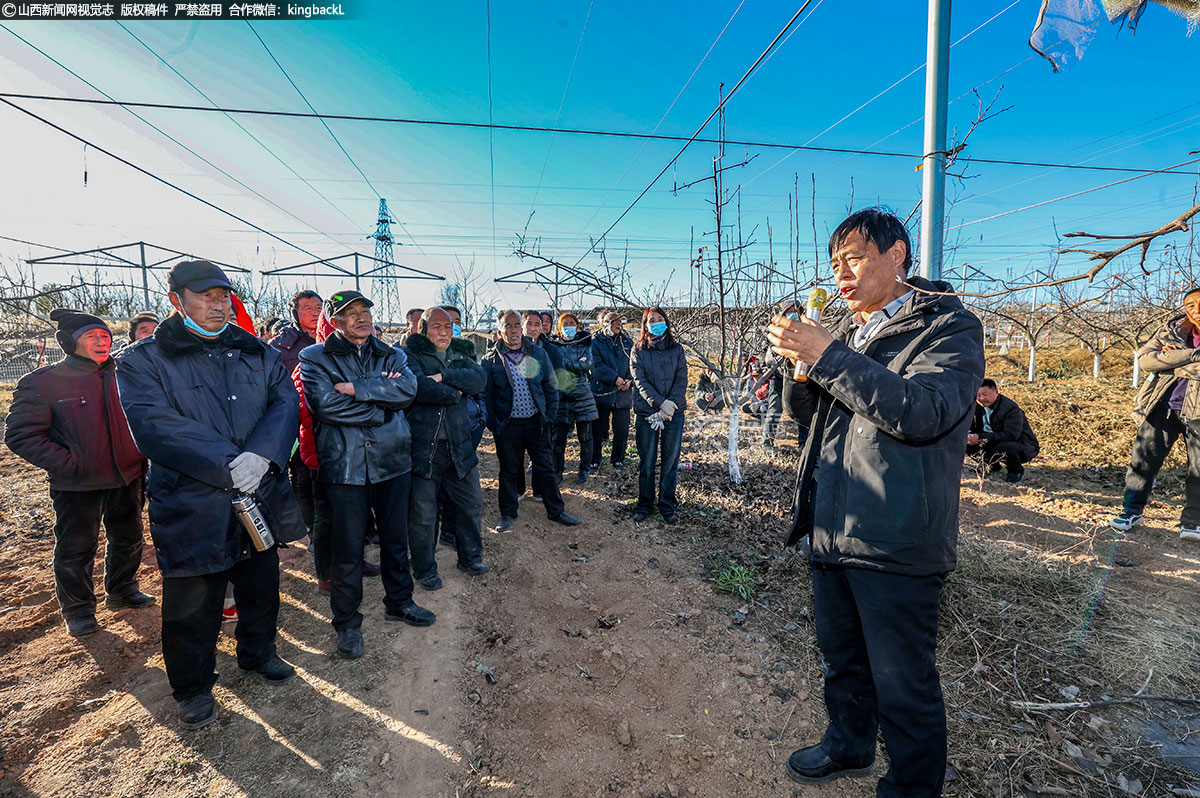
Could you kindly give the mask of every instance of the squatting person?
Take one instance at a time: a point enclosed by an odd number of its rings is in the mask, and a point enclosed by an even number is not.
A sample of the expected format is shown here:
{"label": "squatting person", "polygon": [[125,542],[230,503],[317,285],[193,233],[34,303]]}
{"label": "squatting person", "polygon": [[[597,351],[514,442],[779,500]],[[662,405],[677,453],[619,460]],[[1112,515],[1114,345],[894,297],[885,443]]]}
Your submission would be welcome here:
{"label": "squatting person", "polygon": [[298,398],[278,352],[231,322],[230,281],[212,262],[197,260],[177,263],[168,274],[169,299],[176,311],[157,328],[153,338],[137,344],[118,364],[119,395],[134,439],[151,463],[147,482],[150,528],[162,576],[162,645],[167,674],[184,728],[198,728],[214,721],[215,654],[227,584],[232,583],[239,617],[235,630],[239,674],[256,676],[269,684],[284,684],[295,677],[295,669],[277,656],[275,645],[279,604],[279,559],[276,546],[257,552],[231,505],[236,493],[254,495],[277,542],[290,542],[305,536],[305,527],[285,472],[298,427]]}
{"label": "squatting person", "polygon": [[1124,531],[1142,523],[1144,508],[1151,494],[1156,476],[1175,442],[1182,436],[1185,443],[1188,467],[1185,483],[1185,500],[1180,519],[1179,537],[1184,540],[1200,541],[1200,287],[1186,292],[1183,301],[1183,313],[1169,319],[1137,353],[1141,370],[1149,374],[1134,400],[1133,416],[1138,425],[1126,478],[1122,512],[1109,522],[1111,527]]}
{"label": "squatting person", "polygon": [[946,717],[936,660],[939,602],[945,575],[955,567],[962,449],[984,367],[982,326],[945,284],[907,275],[912,262],[909,238],[902,222],[890,212],[872,207],[853,213],[836,228],[828,242],[834,278],[849,311],[829,328],[811,320],[776,317],[767,334],[778,355],[811,364],[807,381],[785,380],[793,416],[811,418],[810,433],[800,460],[789,546],[811,534],[815,631],[826,664],[824,690],[829,722],[821,742],[791,753],[785,769],[796,782],[823,782],[845,775],[865,775],[873,770],[877,733],[880,729],[892,764],[877,786],[878,796],[941,796],[947,755]]}
{"label": "squatting person", "polygon": [[408,521],[411,483],[411,434],[404,410],[412,403],[417,387],[403,351],[387,345],[374,335],[371,300],[353,289],[333,294],[326,304],[326,315],[336,329],[324,342],[301,350],[300,367],[305,398],[314,422],[319,476],[330,510],[328,577],[331,584],[332,623],[337,633],[337,655],[355,660],[365,652],[361,612],[364,547],[373,511],[379,539],[386,619],[424,627],[435,623],[435,614],[414,603],[408,552]]}
{"label": "squatting person", "polygon": [[132,438],[119,399],[109,328],[99,317],[58,308],[49,314],[57,324],[56,338],[66,356],[59,363],[43,367],[19,379],[5,426],[5,442],[14,453],[46,471],[55,513],[53,567],[56,596],[69,633],[76,637],[98,632],[92,571],[103,520],[107,541],[104,576],[106,605],[109,609],[142,608],[155,600],[140,591],[136,576],[143,548],[142,497],[145,462]]}
{"label": "squatting person", "polygon": [[998,470],[1002,463],[1007,472],[1006,480],[1010,483],[1020,482],[1024,476],[1024,464],[1034,459],[1040,451],[1038,440],[1032,429],[1024,412],[1012,399],[999,393],[996,381],[986,377],[977,391],[976,406],[970,430],[967,436],[967,455],[981,454],[985,465],[991,470]]}

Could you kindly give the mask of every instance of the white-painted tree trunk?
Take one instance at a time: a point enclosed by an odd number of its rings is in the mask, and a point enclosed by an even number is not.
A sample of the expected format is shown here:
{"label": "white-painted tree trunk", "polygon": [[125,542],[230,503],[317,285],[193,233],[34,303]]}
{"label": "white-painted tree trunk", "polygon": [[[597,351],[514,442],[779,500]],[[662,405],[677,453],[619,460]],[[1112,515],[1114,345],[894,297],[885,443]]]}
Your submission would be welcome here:
{"label": "white-painted tree trunk", "polygon": [[1101,356],[1094,353],[1093,362],[1093,379],[1099,380],[1101,376]]}
{"label": "white-painted tree trunk", "polygon": [[1029,348],[1029,356],[1027,381],[1032,383],[1035,379],[1036,351],[1036,347],[1031,344]]}
{"label": "white-painted tree trunk", "polygon": [[740,484],[742,480],[738,450],[740,408],[738,400],[730,403],[730,414],[728,444],[728,463],[730,480],[735,484]]}
{"label": "white-painted tree trunk", "polygon": [[1132,387],[1136,389],[1139,387],[1141,375],[1141,369],[1136,348],[1133,352]]}

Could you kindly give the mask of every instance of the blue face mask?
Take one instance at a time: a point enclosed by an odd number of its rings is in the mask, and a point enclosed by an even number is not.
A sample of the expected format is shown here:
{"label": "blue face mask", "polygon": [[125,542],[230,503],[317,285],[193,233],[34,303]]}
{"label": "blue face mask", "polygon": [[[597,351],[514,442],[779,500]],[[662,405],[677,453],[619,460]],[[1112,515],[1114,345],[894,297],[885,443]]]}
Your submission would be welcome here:
{"label": "blue face mask", "polygon": [[649,325],[648,329],[651,335],[655,337],[662,337],[667,332],[668,326],[666,322],[654,322]]}
{"label": "blue face mask", "polygon": [[456,338],[461,336],[462,332],[462,327],[458,324],[452,324],[452,336]]}
{"label": "blue face mask", "polygon": [[215,338],[222,334],[229,325],[228,321],[218,330],[214,332],[206,330],[196,324],[186,313],[182,313],[186,328],[195,333],[206,338]]}
{"label": "blue face mask", "polygon": [[564,326],[562,330],[562,334],[564,339],[569,340],[573,339],[577,332],[577,328],[574,326]]}
{"label": "blue face mask", "polygon": [[797,321],[799,320],[799,315],[794,312],[787,312],[786,317],[792,320]]}

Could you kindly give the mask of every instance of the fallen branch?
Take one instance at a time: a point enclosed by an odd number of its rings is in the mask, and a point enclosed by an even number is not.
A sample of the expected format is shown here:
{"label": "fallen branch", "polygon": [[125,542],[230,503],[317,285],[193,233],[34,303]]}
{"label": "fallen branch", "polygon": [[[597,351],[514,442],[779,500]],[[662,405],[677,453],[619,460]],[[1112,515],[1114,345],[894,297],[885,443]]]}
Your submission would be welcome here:
{"label": "fallen branch", "polygon": [[1131,694],[1119,694],[1123,697],[1091,701],[1063,702],[1045,702],[1009,701],[1010,705],[1016,709],[1029,710],[1070,710],[1087,709],[1118,705],[1135,704],[1141,702],[1163,702],[1180,704],[1192,706],[1200,706],[1200,699],[1192,699],[1167,696],[1150,696]]}

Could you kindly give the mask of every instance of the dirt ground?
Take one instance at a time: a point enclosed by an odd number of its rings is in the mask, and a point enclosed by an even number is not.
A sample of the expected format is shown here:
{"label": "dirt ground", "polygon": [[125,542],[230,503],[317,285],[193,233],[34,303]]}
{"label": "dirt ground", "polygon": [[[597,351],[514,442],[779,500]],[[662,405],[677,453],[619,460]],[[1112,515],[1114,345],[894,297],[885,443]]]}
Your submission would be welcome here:
{"label": "dirt ground", "polygon": [[[291,685],[272,687],[237,677],[228,626],[219,643],[218,722],[198,732],[180,732],[162,664],[158,609],[97,613],[103,631],[81,641],[68,637],[57,611],[50,568],[53,517],[42,475],[4,450],[0,456],[0,701],[0,795],[499,796],[873,796],[873,778],[799,789],[782,771],[786,754],[818,737],[825,721],[805,567],[798,557],[779,551],[795,460],[794,446],[769,452],[743,444],[744,483],[731,488],[722,465],[727,429],[711,419],[693,418],[686,438],[679,526],[630,521],[636,473],[608,468],[582,486],[565,481],[567,508],[585,521],[574,529],[551,524],[529,497],[509,533],[484,532],[488,575],[471,579],[455,569],[451,550],[438,549],[445,589],[416,597],[439,616],[435,626],[419,629],[384,622],[379,580],[368,580],[364,629],[368,654],[356,662],[336,660],[327,599],[317,592],[310,559],[301,546],[284,550],[279,651],[301,674]],[[1011,701],[1060,702],[1072,686],[1084,702],[1129,692],[1194,698],[1186,677],[1195,669],[1200,547],[1179,542],[1174,531],[1182,487],[1177,466],[1165,473],[1145,526],[1119,537],[1103,524],[1119,504],[1123,462],[1078,465],[1110,421],[1112,436],[1131,434],[1103,404],[1129,391],[1088,388],[1056,385],[1016,397],[1034,406],[1044,454],[1018,487],[964,471],[962,566],[947,584],[940,655],[951,730],[949,795],[1163,795],[1199,784],[1137,726],[1152,721],[1186,743],[1200,716],[1181,707],[1149,718],[1139,704],[1077,710],[1012,710]],[[712,576],[729,563],[744,564],[755,574],[749,599],[716,589]],[[496,522],[495,455],[484,442],[485,525]],[[161,592],[149,544],[141,584],[148,593]],[[1020,567],[1034,588],[1026,589],[1011,574]],[[1128,436],[1113,451],[1128,451]]]}

